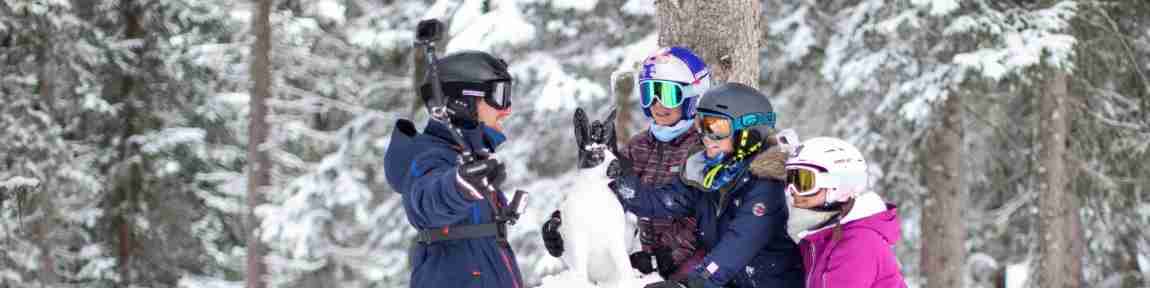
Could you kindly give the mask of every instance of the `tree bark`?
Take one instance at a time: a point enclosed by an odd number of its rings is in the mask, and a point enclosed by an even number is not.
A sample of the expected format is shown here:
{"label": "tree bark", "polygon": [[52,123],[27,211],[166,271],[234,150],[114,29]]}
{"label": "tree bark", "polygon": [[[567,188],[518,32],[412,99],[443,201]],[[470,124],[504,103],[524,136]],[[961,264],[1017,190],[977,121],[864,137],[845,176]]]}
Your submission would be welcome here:
{"label": "tree bark", "polygon": [[1057,70],[1044,81],[1040,101],[1040,119],[1039,154],[1040,158],[1038,204],[1040,218],[1038,230],[1040,237],[1039,250],[1038,287],[1079,287],[1082,279],[1081,260],[1072,249],[1075,248],[1074,237],[1082,232],[1076,230],[1078,213],[1075,209],[1075,198],[1067,186],[1067,177],[1071,176],[1066,168],[1065,159],[1067,150],[1066,139],[1068,131],[1066,102],[1069,98],[1068,89],[1069,74]]}
{"label": "tree bark", "polygon": [[254,210],[262,201],[261,189],[270,184],[270,173],[271,165],[267,153],[260,148],[267,138],[268,132],[268,125],[266,121],[267,108],[265,104],[266,99],[271,97],[271,73],[270,68],[271,30],[269,19],[272,0],[256,0],[256,9],[253,21],[253,30],[256,35],[256,40],[252,48],[251,76],[253,81],[250,104],[249,139],[247,149],[249,179],[247,193],[248,210],[246,214],[247,248],[247,259],[246,283],[248,288],[264,288],[263,274],[265,270],[265,265],[262,259],[263,251],[259,238],[257,229],[259,222],[254,214]]}
{"label": "tree bark", "polygon": [[[127,181],[117,182],[121,184],[117,189],[120,195],[112,206],[116,210],[118,242],[118,264],[120,275],[120,285],[127,287],[131,285],[131,260],[133,247],[132,242],[133,228],[132,216],[136,206],[136,195],[143,187],[143,173],[140,163],[131,163],[127,174],[115,174],[119,177],[128,177]],[[138,113],[137,104],[134,100],[136,84],[136,80],[130,71],[125,70],[121,72],[118,90],[118,97],[124,108],[123,120],[119,151],[119,161],[123,162],[130,158],[131,150],[129,138],[137,133],[136,119]],[[139,7],[134,1],[128,0],[121,3],[121,16],[124,22],[125,35],[126,39],[140,39],[145,35],[141,23]],[[132,49],[137,58],[143,53],[138,49]],[[137,62],[136,67],[141,63]]]}
{"label": "tree bark", "polygon": [[628,143],[632,135],[630,129],[633,121],[631,111],[634,111],[632,102],[634,98],[632,93],[635,88],[634,81],[634,74],[625,73],[616,80],[616,83],[612,83],[610,88],[615,96],[616,108],[616,127],[615,131],[616,137],[618,143]]}
{"label": "tree bark", "polygon": [[[41,219],[37,221],[34,230],[40,251],[40,269],[38,279],[43,286],[51,286],[58,281],[55,269],[51,232],[54,227],[55,208],[54,203],[56,195],[52,185],[54,181],[49,181],[40,192],[38,209],[43,211]],[[56,69],[54,55],[51,51],[51,36],[45,36],[44,46],[39,53],[41,64],[38,79],[37,89],[42,102],[41,107],[55,118],[54,100]],[[54,151],[47,151],[49,155]]]}
{"label": "tree bark", "polygon": [[921,268],[928,287],[962,287],[965,247],[964,243],[965,229],[962,219],[962,211],[964,200],[961,181],[962,121],[962,103],[959,93],[951,93],[944,102],[940,113],[941,125],[937,126],[928,140],[927,154],[928,155],[925,183],[931,193],[924,200],[921,225],[922,237]]}
{"label": "tree bark", "polygon": [[711,71],[716,83],[736,82],[757,88],[760,74],[759,40],[760,36],[759,23],[761,12],[761,2],[756,0],[662,0],[656,2],[656,16],[659,33],[659,45],[664,47],[671,46],[680,46],[687,47],[703,58]]}

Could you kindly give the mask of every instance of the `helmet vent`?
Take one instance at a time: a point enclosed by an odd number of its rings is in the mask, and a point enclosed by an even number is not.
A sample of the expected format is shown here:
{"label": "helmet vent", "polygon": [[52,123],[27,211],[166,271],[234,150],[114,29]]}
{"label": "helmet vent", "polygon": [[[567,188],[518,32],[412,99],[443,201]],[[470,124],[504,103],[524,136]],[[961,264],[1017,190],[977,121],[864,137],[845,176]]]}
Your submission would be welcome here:
{"label": "helmet vent", "polygon": [[725,109],[729,109],[728,106],[720,104],[719,105],[715,105],[719,108]]}

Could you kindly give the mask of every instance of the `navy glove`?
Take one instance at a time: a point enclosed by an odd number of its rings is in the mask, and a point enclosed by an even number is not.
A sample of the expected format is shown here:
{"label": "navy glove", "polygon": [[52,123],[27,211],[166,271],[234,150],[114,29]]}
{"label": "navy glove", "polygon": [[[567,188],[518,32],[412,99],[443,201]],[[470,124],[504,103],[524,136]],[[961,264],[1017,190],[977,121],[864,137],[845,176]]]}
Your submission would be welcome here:
{"label": "navy glove", "polygon": [[562,222],[560,213],[557,209],[551,215],[549,220],[544,223],[541,229],[542,233],[541,233],[544,243],[544,245],[549,254],[554,257],[560,257],[564,251],[563,242],[562,237],[558,230]]}

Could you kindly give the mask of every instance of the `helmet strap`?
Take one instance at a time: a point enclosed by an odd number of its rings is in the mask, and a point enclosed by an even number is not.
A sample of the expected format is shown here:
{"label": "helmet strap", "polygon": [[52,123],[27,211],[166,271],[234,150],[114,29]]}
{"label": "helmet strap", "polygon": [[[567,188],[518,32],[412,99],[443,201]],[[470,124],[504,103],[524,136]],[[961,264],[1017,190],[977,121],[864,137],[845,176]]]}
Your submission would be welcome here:
{"label": "helmet strap", "polygon": [[738,161],[749,157],[763,149],[764,142],[758,132],[751,129],[744,129],[736,134],[738,135],[734,140],[736,141],[735,145],[735,156],[733,160]]}

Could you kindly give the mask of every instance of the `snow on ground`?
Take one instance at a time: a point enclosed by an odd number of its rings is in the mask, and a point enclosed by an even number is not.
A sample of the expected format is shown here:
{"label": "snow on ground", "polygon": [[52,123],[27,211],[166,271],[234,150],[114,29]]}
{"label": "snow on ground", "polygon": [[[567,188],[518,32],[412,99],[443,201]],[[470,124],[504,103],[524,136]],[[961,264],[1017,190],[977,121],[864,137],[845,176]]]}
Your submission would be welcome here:
{"label": "snow on ground", "polygon": [[[578,278],[573,271],[564,271],[558,274],[547,276],[542,279],[542,284],[537,288],[606,288],[589,282],[585,279]],[[627,287],[642,287],[648,284],[663,280],[657,273],[653,273],[643,276],[636,276]],[[639,275],[637,271],[635,275]]]}
{"label": "snow on ground", "polygon": [[1019,288],[1028,287],[1027,284],[1030,273],[1030,269],[1029,262],[1010,264],[1006,267],[1005,278],[1005,288]]}

